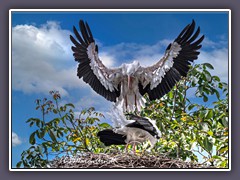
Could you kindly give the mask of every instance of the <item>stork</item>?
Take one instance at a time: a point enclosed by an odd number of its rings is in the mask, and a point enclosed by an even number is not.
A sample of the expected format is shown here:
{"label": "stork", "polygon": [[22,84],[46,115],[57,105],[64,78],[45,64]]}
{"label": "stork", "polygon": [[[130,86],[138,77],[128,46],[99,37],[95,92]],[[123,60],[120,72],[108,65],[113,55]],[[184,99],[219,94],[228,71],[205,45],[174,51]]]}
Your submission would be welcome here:
{"label": "stork", "polygon": [[130,116],[130,120],[127,120],[124,114],[123,113],[122,109],[116,106],[113,106],[112,111],[110,115],[112,116],[111,120],[113,121],[113,125],[114,129],[108,129],[98,132],[97,136],[99,137],[101,142],[103,142],[106,146],[115,145],[126,145],[126,150],[129,144],[133,144],[133,150],[135,153],[135,148],[136,144],[140,144],[144,142],[149,141],[151,145],[150,149],[149,150],[153,148],[157,141],[161,136],[161,133],[156,125],[155,121],[150,119],[151,118],[136,116],[138,115],[128,114]]}
{"label": "stork", "polygon": [[174,86],[182,77],[186,77],[190,67],[191,62],[197,59],[200,53],[198,50],[202,47],[201,43],[204,38],[203,34],[199,39],[200,28],[199,26],[195,32],[195,22],[193,19],[192,23],[187,25],[181,32],[173,42],[169,44],[162,58],[153,65],[146,67],[142,67],[138,61],[134,61],[128,64],[126,62],[117,68],[109,68],[104,65],[100,59],[98,53],[98,48],[88,24],[82,20],[80,20],[79,24],[81,35],[73,25],[73,31],[75,35],[75,39],[71,34],[70,38],[73,44],[72,49],[75,60],[79,63],[77,71],[77,76],[90,85],[93,90],[108,100],[114,102],[122,107],[125,112],[140,111],[145,105],[146,99],[143,97],[146,92],[151,100],[159,99],[171,90]]}

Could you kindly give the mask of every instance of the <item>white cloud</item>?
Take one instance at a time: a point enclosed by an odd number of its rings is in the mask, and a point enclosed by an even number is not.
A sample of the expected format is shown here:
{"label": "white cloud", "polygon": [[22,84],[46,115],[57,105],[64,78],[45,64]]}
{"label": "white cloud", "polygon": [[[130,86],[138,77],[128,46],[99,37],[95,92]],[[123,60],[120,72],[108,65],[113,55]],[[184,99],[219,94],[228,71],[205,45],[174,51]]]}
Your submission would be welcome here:
{"label": "white cloud", "polygon": [[[118,65],[118,66],[122,65],[119,62],[125,62],[129,63],[135,60],[139,61],[142,66],[147,66],[155,64],[163,55],[168,44],[171,43],[171,40],[166,39],[160,41],[155,44],[149,45],[130,43],[122,43],[109,47],[104,47],[103,50],[109,52],[106,54],[111,54],[112,59],[118,61]],[[208,38],[204,38],[203,45],[205,49],[201,49],[199,57],[195,62],[197,64],[206,62],[212,64],[215,69],[211,71],[213,75],[219,76],[221,80],[227,82],[228,76],[228,56],[227,41],[221,38],[218,42],[214,42]]]}
{"label": "white cloud", "polygon": [[221,36],[219,36],[219,38],[217,42],[212,40],[207,37],[205,37],[202,43],[202,46],[205,48],[219,49],[219,48],[221,49],[223,47],[227,47],[228,43],[227,38],[223,35]]}
{"label": "white cloud", "polygon": [[112,58],[116,60],[117,60],[118,63],[116,63],[119,67],[123,62],[128,63],[129,63],[135,60],[139,61],[143,66],[151,65],[153,64],[160,59],[166,48],[171,41],[169,40],[164,40],[160,41],[155,44],[149,45],[145,44],[127,43],[122,43],[109,47],[104,47],[100,49],[100,53],[102,51],[107,52],[107,54],[111,54]]}
{"label": "white cloud", "polygon": [[222,48],[220,49],[216,49],[212,51],[208,52],[204,51],[202,51],[199,57],[199,60],[201,60],[197,63],[209,63],[213,65],[214,69],[215,70],[210,70],[213,76],[214,75],[219,76],[222,81],[227,82],[228,80],[228,49],[226,48]]}
{"label": "white cloud", "polygon": [[103,64],[107,67],[111,67],[115,66],[117,61],[114,57],[114,56],[111,55],[107,52],[100,52],[99,54],[99,58],[102,60]]}
{"label": "white cloud", "polygon": [[76,108],[81,109],[89,108],[90,107],[94,107],[98,109],[99,110],[104,111],[104,110],[109,108],[111,104],[111,102],[107,100],[103,97],[95,92],[95,91],[90,88],[89,89],[91,90],[89,90],[87,95],[81,97],[81,98],[74,102]]}
{"label": "white cloud", "polygon": [[22,144],[22,142],[18,135],[14,132],[12,132],[12,143],[13,147],[17,146],[21,144]]}
{"label": "white cloud", "polygon": [[55,22],[48,22],[40,27],[36,27],[32,25],[18,25],[12,28],[12,86],[13,90],[17,90],[22,91],[26,93],[47,93],[51,90],[58,90],[63,96],[68,94],[67,88],[82,88],[86,84],[78,79],[77,75],[77,63],[75,62],[70,49],[72,45],[69,39],[70,31],[65,30],[61,29],[60,25]]}

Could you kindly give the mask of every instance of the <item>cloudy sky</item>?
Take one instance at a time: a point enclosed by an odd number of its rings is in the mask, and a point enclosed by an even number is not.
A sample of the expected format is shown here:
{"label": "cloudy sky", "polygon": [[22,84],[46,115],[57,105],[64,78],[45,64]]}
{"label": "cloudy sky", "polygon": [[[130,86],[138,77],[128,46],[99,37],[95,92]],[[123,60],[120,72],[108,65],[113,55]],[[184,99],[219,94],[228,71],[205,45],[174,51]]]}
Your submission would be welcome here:
{"label": "cloudy sky", "polygon": [[99,47],[100,58],[106,66],[111,67],[119,66],[124,62],[129,62],[136,60],[145,66],[150,65],[159,60],[170,42],[175,39],[182,29],[194,19],[197,25],[201,27],[201,32],[205,37],[199,58],[196,63],[200,63],[207,62],[212,64],[215,68],[212,74],[220,76],[223,81],[227,82],[228,78],[228,12],[12,12],[12,57],[11,61],[12,69],[12,146],[13,151],[12,156],[13,167],[19,159],[21,152],[29,146],[28,141],[29,135],[32,131],[25,122],[29,117],[40,117],[40,113],[35,110],[35,99],[45,97],[49,98],[49,91],[53,90],[57,90],[61,93],[63,101],[74,103],[77,112],[86,107],[94,106],[98,111],[105,112],[109,108],[110,103],[102,97],[98,95],[86,84],[81,80],[79,80],[76,74],[77,64],[74,60],[71,50],[72,43],[70,42],[69,35],[72,34],[72,25],[78,26],[79,19],[86,20],[90,26],[93,34]]}

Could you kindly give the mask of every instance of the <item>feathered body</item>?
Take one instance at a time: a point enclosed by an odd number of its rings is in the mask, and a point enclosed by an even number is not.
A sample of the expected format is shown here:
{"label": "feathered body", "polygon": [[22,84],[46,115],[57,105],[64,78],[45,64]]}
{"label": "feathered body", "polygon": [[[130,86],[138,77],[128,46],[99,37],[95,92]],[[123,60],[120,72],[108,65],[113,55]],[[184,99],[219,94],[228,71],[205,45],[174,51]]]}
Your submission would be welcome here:
{"label": "feathered body", "polygon": [[136,110],[140,111],[142,106],[143,108],[146,100],[142,97],[146,92],[151,100],[159,99],[171,90],[176,83],[180,80],[182,76],[185,77],[190,67],[190,63],[197,59],[200,52],[198,51],[201,47],[201,43],[205,36],[201,36],[198,40],[197,38],[200,32],[200,27],[197,28],[196,32],[194,32],[195,28],[195,21],[185,27],[175,40],[168,46],[163,57],[154,65],[147,67],[143,67],[136,61],[129,64],[123,64],[118,68],[107,68],[98,57],[98,47],[96,44],[88,24],[80,20],[79,27],[80,25],[81,37],[74,26],[73,29],[76,39],[71,36],[69,37],[75,46],[72,46],[73,53],[75,60],[79,62],[78,70],[77,74],[79,78],[83,78],[83,81],[89,84],[96,92],[104,97],[108,100],[114,102],[122,107],[124,111],[132,111]]}
{"label": "feathered body", "polygon": [[106,146],[115,145],[120,145],[133,143],[135,144],[139,144],[149,140],[150,144],[151,144],[151,148],[156,144],[157,140],[161,137],[161,133],[157,127],[155,123],[155,121],[145,117],[142,117],[134,115],[129,115],[131,120],[127,120],[122,110],[119,106],[113,106],[113,107],[110,114],[114,129],[108,129],[101,131],[98,134],[98,138],[99,136],[101,142],[103,142]]}

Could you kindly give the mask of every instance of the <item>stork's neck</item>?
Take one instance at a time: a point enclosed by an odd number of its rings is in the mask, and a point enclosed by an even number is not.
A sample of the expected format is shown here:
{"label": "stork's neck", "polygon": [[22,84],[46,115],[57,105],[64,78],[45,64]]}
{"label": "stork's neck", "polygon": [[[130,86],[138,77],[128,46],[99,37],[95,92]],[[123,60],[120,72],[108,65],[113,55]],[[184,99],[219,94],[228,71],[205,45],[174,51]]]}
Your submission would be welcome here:
{"label": "stork's neck", "polygon": [[122,67],[122,71],[123,75],[132,76],[134,75],[140,66],[139,62],[135,61],[133,63],[127,64],[123,64]]}

